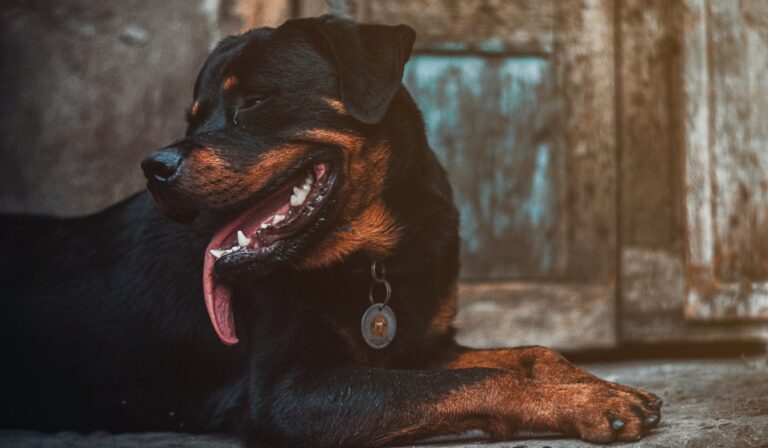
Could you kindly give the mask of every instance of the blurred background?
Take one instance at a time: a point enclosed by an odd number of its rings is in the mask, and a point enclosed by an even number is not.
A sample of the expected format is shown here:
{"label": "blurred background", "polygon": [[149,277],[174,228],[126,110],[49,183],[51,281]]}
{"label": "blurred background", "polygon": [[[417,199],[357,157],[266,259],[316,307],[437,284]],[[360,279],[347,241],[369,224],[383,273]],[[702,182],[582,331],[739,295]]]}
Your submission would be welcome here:
{"label": "blurred background", "polygon": [[193,83],[206,55],[221,37],[259,26],[277,26],[288,18],[333,12],[362,21],[411,25],[419,37],[404,79],[423,111],[432,147],[450,172],[462,218],[462,277],[458,323],[462,342],[481,347],[537,343],[569,350],[611,349],[620,346],[665,347],[704,342],[734,347],[768,341],[768,0],[409,0],[225,0],[25,1],[3,0],[0,15],[1,56],[0,71],[0,212],[40,213],[70,216],[92,213],[144,188],[138,163],[143,156],[183,135],[183,111],[191,104]]}

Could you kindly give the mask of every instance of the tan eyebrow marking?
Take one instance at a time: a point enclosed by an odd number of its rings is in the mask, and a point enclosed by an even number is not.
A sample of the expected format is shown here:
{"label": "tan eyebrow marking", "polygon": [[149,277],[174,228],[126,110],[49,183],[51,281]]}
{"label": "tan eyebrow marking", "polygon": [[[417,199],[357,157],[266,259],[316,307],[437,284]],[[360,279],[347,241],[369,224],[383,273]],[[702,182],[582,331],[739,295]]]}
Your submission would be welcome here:
{"label": "tan eyebrow marking", "polygon": [[191,107],[190,112],[191,116],[194,117],[198,114],[200,108],[200,104],[198,100],[195,100]]}
{"label": "tan eyebrow marking", "polygon": [[309,129],[299,134],[298,137],[304,139],[323,144],[340,146],[348,152],[359,153],[365,144],[365,139],[359,135],[351,133],[340,132],[329,129]]}
{"label": "tan eyebrow marking", "polygon": [[349,115],[345,108],[343,104],[340,100],[332,98],[323,98],[323,101],[336,112],[342,115]]}
{"label": "tan eyebrow marking", "polygon": [[238,83],[238,79],[234,76],[229,76],[224,80],[223,84],[223,88],[226,90],[230,89]]}

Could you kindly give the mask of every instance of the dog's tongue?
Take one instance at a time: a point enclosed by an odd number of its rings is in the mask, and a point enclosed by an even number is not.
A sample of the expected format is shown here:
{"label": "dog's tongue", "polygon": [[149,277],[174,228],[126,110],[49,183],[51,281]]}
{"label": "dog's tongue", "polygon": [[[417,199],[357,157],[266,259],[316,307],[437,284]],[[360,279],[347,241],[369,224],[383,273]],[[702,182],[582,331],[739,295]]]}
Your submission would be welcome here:
{"label": "dog's tongue", "polygon": [[[213,235],[205,251],[203,273],[203,289],[205,302],[211,322],[219,338],[224,344],[231,345],[238,343],[238,339],[235,332],[235,324],[231,301],[231,289],[226,285],[220,284],[214,276],[214,266],[217,260],[211,253],[212,249],[218,250],[231,248],[238,243],[237,234],[239,230],[246,235],[253,235],[262,228],[262,224],[278,215],[285,216],[290,208],[290,197],[297,184],[307,175],[302,171],[287,182],[285,187],[279,190],[268,198],[244,212]],[[260,244],[255,237],[248,247],[255,248]]]}
{"label": "dog's tongue", "polygon": [[233,345],[237,343],[238,339],[235,332],[235,328],[234,317],[231,305],[231,296],[229,288],[216,282],[213,275],[213,269],[216,259],[211,255],[210,250],[218,248],[225,235],[221,235],[226,231],[220,231],[211,241],[206,249],[204,262],[203,277],[203,281],[204,295],[206,307],[214,329],[222,342],[227,345]]}

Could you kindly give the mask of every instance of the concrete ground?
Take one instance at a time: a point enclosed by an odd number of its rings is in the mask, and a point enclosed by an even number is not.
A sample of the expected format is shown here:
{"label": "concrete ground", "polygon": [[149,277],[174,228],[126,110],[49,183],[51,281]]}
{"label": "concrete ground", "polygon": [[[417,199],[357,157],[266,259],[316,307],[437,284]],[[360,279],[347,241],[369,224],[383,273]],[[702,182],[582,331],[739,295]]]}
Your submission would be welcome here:
{"label": "concrete ground", "polygon": [[[651,390],[664,398],[663,419],[658,428],[643,440],[632,445],[637,448],[664,447],[715,448],[722,447],[755,448],[768,448],[768,357],[762,356],[733,360],[659,361],[638,361],[604,364],[585,364],[587,368],[607,379]],[[17,448],[102,448],[135,448],[139,447],[158,448],[190,447],[197,448],[242,448],[235,439],[218,436],[198,436],[186,434],[156,433],[113,435],[102,433],[84,435],[72,433],[49,435],[30,432],[8,431],[0,433],[0,447]],[[469,448],[538,448],[589,447],[593,445],[573,440],[541,437],[537,438],[522,438],[514,441],[494,444],[481,441],[468,441],[430,445],[436,447]]]}

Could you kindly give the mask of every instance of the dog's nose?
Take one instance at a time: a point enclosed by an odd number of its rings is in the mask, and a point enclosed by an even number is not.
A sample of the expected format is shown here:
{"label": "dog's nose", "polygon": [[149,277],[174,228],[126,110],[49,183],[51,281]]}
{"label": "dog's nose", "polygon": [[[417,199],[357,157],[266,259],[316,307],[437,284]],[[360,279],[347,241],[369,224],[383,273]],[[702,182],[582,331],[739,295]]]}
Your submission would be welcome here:
{"label": "dog's nose", "polygon": [[153,180],[164,183],[170,181],[177,173],[182,160],[182,156],[178,150],[174,148],[166,148],[157,151],[144,159],[141,163],[141,166],[145,176],[148,180]]}

